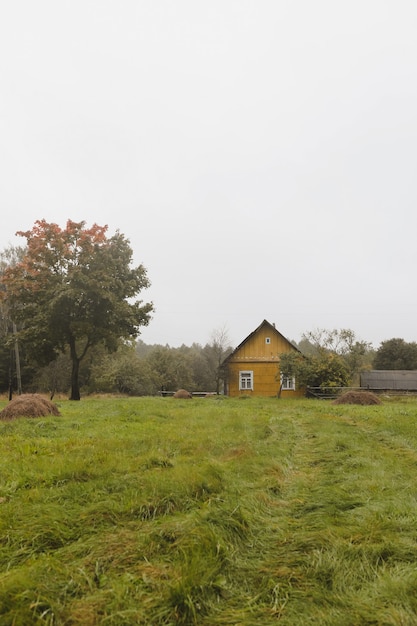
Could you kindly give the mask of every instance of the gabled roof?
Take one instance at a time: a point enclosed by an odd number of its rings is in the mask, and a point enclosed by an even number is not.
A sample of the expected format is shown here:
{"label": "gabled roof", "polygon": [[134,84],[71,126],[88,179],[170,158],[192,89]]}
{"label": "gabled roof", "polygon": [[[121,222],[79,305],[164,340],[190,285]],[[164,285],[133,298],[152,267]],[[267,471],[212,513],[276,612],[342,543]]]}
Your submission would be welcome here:
{"label": "gabled roof", "polygon": [[277,330],[274,324],[272,324],[265,319],[264,319],[262,323],[243,340],[228,356],[224,361],[225,364],[229,360],[240,350],[242,346],[246,343],[264,327],[268,327],[272,332],[278,335],[288,343],[293,349],[301,354],[300,350],[285,337]]}

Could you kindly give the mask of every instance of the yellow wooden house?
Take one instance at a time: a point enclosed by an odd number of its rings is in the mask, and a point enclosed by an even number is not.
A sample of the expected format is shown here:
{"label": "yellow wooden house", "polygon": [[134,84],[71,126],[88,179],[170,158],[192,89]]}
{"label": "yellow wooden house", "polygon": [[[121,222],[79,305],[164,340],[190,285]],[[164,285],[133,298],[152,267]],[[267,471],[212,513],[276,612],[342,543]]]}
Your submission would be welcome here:
{"label": "yellow wooden house", "polygon": [[277,397],[299,397],[305,395],[305,389],[297,389],[295,378],[281,377],[279,365],[279,355],[293,351],[300,351],[276,329],[274,325],[265,320],[224,360],[225,373],[225,394],[233,397],[247,395]]}

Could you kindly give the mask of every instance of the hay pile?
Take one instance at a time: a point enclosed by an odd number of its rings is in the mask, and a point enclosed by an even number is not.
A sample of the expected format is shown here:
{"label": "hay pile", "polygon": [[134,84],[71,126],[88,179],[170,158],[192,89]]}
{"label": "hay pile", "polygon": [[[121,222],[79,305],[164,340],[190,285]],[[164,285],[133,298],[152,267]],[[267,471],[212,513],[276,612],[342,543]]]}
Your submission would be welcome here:
{"label": "hay pile", "polygon": [[377,395],[372,392],[366,391],[349,391],[342,394],[334,400],[332,404],[347,404],[368,405],[372,405],[381,404],[381,401]]}
{"label": "hay pile", "polygon": [[38,394],[23,394],[11,400],[7,406],[0,412],[0,420],[11,420],[20,417],[42,417],[50,415],[59,416],[60,414],[57,406],[47,399]]}
{"label": "hay pile", "polygon": [[192,397],[191,393],[190,393],[184,389],[179,389],[174,393],[173,398],[182,399],[192,399]]}

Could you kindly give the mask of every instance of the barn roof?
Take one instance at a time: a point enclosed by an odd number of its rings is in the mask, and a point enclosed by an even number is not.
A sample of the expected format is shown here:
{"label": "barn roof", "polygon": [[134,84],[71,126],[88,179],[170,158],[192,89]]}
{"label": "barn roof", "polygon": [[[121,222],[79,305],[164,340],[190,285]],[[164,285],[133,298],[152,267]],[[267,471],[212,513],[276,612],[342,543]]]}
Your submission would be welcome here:
{"label": "barn roof", "polygon": [[370,389],[391,390],[417,390],[417,370],[373,370],[361,373],[360,378],[360,383],[361,387],[365,387]]}

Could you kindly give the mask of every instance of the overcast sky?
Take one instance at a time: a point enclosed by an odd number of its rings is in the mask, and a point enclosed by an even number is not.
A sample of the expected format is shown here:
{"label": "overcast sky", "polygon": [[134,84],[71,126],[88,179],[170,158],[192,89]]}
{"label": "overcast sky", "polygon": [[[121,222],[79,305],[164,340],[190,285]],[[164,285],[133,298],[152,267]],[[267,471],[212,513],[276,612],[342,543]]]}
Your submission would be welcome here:
{"label": "overcast sky", "polygon": [[0,249],[26,242],[14,232],[30,229],[39,218],[65,226],[67,219],[108,226],[110,235],[119,230],[130,240],[136,264],[144,263],[152,285],[140,298],[155,303],[155,315],[141,336],[144,342],[176,345],[209,342],[214,330],[224,328],[235,347],[266,318],[289,340],[299,341],[303,333],[316,329],[351,328],[359,339],[378,345],[394,336],[417,342],[417,2],[413,0],[205,0],[15,0],[2,3],[0,11]]}

